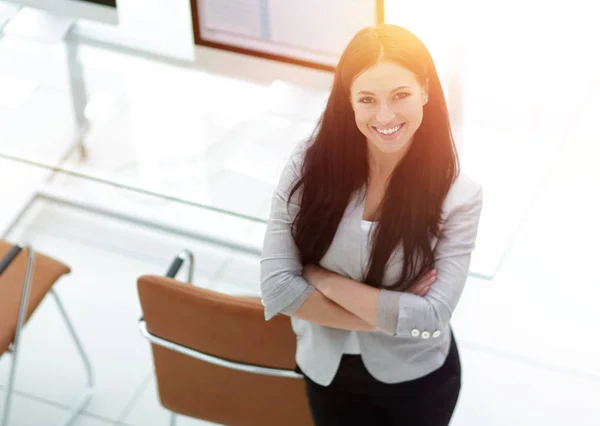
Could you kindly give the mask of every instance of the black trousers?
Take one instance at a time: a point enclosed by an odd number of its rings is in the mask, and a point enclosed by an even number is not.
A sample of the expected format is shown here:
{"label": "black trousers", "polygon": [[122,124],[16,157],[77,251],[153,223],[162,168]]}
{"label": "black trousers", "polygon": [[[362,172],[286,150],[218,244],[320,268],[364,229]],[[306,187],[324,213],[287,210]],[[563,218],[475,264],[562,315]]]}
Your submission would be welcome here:
{"label": "black trousers", "polygon": [[[360,355],[344,355],[337,373],[330,386],[325,387],[315,383],[305,376],[306,390],[313,419],[316,426],[448,426],[457,402],[461,386],[461,364],[456,343],[453,336],[449,354],[443,366],[428,375],[414,380],[392,384],[383,383],[372,377],[365,367]],[[298,366],[296,371],[301,372]]]}

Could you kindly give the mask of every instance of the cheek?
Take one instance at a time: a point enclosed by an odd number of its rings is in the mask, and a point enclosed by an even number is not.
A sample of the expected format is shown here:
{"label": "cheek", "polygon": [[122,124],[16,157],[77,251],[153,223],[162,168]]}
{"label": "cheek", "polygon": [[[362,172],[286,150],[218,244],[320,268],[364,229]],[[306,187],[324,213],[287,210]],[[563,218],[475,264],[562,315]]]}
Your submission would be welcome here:
{"label": "cheek", "polygon": [[412,122],[418,125],[422,121],[423,113],[423,109],[420,103],[414,102],[409,105],[405,105],[405,107],[398,113],[404,116],[407,120]]}
{"label": "cheek", "polygon": [[357,126],[361,127],[368,126],[369,121],[372,119],[372,114],[371,114],[367,111],[363,109],[356,109],[354,113],[355,115],[355,121],[357,125]]}

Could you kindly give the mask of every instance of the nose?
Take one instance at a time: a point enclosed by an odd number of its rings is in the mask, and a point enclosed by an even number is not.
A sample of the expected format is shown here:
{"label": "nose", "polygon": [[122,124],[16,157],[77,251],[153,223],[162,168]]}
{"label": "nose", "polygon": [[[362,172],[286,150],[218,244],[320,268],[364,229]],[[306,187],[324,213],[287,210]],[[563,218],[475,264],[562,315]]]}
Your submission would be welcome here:
{"label": "nose", "polygon": [[394,119],[394,113],[393,111],[386,102],[382,102],[377,112],[376,116],[377,120],[381,125],[385,125],[391,123]]}

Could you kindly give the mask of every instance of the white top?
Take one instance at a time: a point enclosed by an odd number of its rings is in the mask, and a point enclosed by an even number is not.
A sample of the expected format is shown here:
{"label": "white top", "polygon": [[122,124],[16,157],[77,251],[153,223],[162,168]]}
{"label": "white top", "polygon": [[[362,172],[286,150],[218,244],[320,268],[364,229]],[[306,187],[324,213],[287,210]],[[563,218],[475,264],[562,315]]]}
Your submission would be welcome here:
{"label": "white top", "polygon": [[344,354],[350,354],[357,355],[361,353],[358,338],[357,332],[355,331],[350,331],[344,348],[343,351]]}
{"label": "white top", "polygon": [[[352,354],[357,355],[361,353],[360,349],[358,336],[355,331],[350,331],[344,348],[342,353],[348,354]],[[371,221],[361,220],[361,229],[366,233],[368,233],[374,223]],[[363,238],[366,238],[365,234],[363,234]]]}

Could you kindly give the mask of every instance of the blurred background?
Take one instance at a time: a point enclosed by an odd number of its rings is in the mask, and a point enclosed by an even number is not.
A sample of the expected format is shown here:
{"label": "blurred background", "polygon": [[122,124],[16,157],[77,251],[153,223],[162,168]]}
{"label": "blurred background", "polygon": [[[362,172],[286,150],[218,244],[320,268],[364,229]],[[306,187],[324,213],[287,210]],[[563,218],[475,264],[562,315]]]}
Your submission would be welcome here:
{"label": "blurred background", "polygon": [[[5,241],[23,241],[71,266],[72,272],[56,286],[95,368],[96,386],[93,397],[72,424],[147,426],[168,424],[169,414],[158,399],[150,345],[140,335],[137,321],[141,314],[135,281],[141,274],[163,274],[174,256],[185,248],[196,254],[193,284],[231,294],[258,294],[260,252],[272,194],[285,161],[295,145],[309,135],[323,109],[339,55],[357,29],[380,22],[402,25],[420,37],[433,55],[446,95],[463,171],[484,187],[484,207],[468,282],[452,322],[463,362],[463,386],[452,426],[600,425],[600,312],[597,308],[600,286],[595,267],[599,212],[600,96],[600,32],[593,2],[524,0],[489,3],[466,0],[304,0],[15,0],[0,2],[0,232]],[[53,425],[66,414],[86,378],[54,305],[44,300],[27,325],[23,337],[9,425]],[[2,410],[12,360],[9,354],[0,357],[0,414]],[[212,423],[180,416],[179,425],[207,425]]]}

